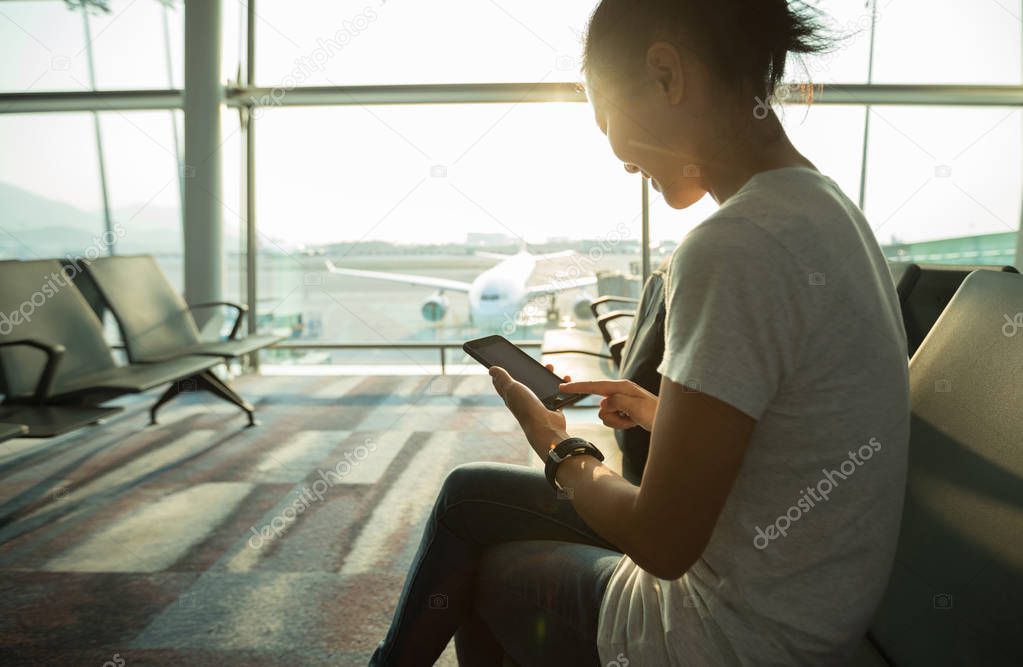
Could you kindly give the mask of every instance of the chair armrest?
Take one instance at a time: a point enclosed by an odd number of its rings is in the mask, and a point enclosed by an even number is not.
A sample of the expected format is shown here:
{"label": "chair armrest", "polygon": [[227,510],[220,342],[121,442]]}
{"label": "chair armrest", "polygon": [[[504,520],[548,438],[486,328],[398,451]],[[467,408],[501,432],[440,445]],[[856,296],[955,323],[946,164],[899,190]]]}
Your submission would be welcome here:
{"label": "chair armrest", "polygon": [[50,345],[34,340],[26,339],[13,341],[0,342],[0,347],[27,346],[46,352],[47,361],[36,387],[34,394],[34,400],[43,405],[49,397],[58,366],[66,350],[64,346],[58,344]]}
{"label": "chair armrest", "polygon": [[594,318],[600,317],[600,313],[598,311],[600,306],[609,303],[618,303],[638,305],[639,299],[628,297],[612,295],[606,295],[591,301],[590,308]]}
{"label": "chair armrest", "polygon": [[609,348],[613,360],[617,368],[621,368],[624,349],[628,340],[628,337],[621,337],[610,341]]}
{"label": "chair armrest", "polygon": [[613,338],[607,326],[615,320],[625,317],[635,317],[635,311],[617,310],[601,315],[597,320],[598,327],[605,341],[610,344]]}
{"label": "chair armrest", "polygon": [[200,308],[204,308],[222,306],[233,308],[237,311],[236,318],[229,336],[229,340],[236,340],[242,321],[243,315],[249,311],[247,305],[224,301],[216,301],[214,302],[208,302],[199,304],[189,305],[189,310],[194,310]]}

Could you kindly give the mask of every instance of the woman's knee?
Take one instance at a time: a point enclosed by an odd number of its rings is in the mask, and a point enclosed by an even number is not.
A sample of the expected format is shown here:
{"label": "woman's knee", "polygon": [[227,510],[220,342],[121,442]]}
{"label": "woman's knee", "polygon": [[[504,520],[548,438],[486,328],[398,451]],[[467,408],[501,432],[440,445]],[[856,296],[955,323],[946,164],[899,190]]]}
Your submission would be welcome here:
{"label": "woman's knee", "polygon": [[483,462],[473,462],[460,465],[451,470],[445,479],[438,498],[438,509],[445,510],[460,502],[468,500],[499,500],[503,498],[511,498],[522,497],[524,488],[536,474],[533,469],[519,465]]}

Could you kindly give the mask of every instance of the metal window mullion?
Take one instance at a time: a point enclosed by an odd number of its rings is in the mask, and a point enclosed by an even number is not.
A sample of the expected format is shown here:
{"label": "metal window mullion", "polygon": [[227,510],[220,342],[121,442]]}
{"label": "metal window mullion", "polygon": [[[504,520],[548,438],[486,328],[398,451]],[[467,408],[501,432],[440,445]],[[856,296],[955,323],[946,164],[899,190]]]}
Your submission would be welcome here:
{"label": "metal window mullion", "polygon": [[[408,86],[300,87],[286,90],[254,86],[225,87],[226,106],[234,108],[251,104],[259,106],[320,106],[442,104],[586,102],[585,94],[573,84],[513,84],[464,84]],[[1011,107],[1023,106],[1023,85],[1008,86],[868,84],[824,84],[814,99],[814,105],[843,105]],[[180,109],[183,105],[183,90],[121,90],[117,91],[73,91],[38,93],[0,93],[0,113],[30,113],[88,111],[119,111]],[[798,100],[790,99],[785,104],[802,104]]]}
{"label": "metal window mullion", "polygon": [[[860,175],[860,189],[858,199],[858,205],[861,211],[865,210],[867,170],[868,166],[871,104],[864,107],[865,112]],[[871,0],[871,22],[869,46],[868,61],[867,84],[873,83],[877,13],[877,0]]]}
{"label": "metal window mullion", "polygon": [[[101,124],[98,111],[94,109],[91,113],[93,121],[97,153],[97,163],[104,215],[105,243],[109,255],[116,255],[115,243],[117,238],[113,231],[112,215],[111,211],[103,142]],[[82,6],[83,26],[86,48],[88,74],[91,91],[97,91],[92,45],[91,32],[88,15],[88,7],[84,2]]]}
{"label": "metal window mullion", "polygon": [[[245,256],[246,278],[247,322],[249,335],[255,334],[257,329],[258,315],[257,309],[258,303],[258,267],[257,218],[255,188],[255,107],[249,106],[244,114],[245,150],[245,174],[246,249]],[[251,88],[255,86],[255,42],[256,0],[249,0],[247,7],[246,49],[246,85]],[[259,364],[259,351],[250,356],[249,363],[253,369],[258,372]]]}

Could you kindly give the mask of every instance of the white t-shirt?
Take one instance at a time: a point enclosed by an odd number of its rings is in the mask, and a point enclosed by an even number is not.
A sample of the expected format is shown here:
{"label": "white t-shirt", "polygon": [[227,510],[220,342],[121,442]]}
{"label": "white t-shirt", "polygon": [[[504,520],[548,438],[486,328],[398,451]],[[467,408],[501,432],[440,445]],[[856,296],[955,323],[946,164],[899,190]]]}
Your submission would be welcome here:
{"label": "white t-shirt", "polygon": [[897,296],[886,261],[864,216],[831,179],[804,167],[760,172],[687,236],[672,258],[666,285],[666,352],[659,371],[669,379],[722,400],[758,420],[739,473],[703,555],[682,578],[661,581],[624,556],[611,577],[601,605],[597,644],[604,667],[650,665],[833,665],[845,661],[861,639],[886,586],[895,551],[903,501],[909,421],[907,348]]}

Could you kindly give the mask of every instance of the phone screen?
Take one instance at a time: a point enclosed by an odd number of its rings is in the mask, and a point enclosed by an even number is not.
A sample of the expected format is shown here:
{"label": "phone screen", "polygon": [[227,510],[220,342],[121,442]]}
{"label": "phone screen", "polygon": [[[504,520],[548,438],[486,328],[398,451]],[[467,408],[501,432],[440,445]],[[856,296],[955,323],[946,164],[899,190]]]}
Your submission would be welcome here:
{"label": "phone screen", "polygon": [[555,409],[575,402],[584,396],[576,394],[561,394],[558,387],[564,380],[553,373],[528,354],[501,336],[492,336],[468,342],[462,347],[466,352],[485,365],[503,367],[514,379],[529,387],[548,408]]}

